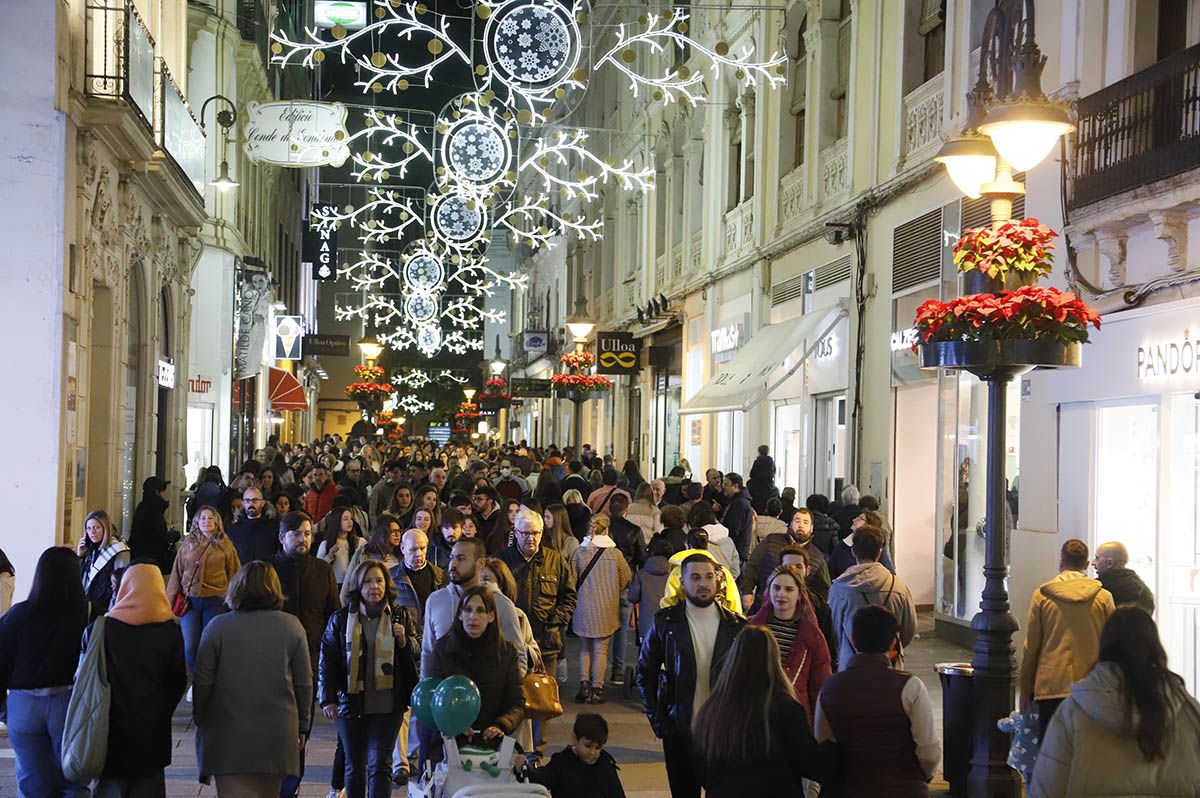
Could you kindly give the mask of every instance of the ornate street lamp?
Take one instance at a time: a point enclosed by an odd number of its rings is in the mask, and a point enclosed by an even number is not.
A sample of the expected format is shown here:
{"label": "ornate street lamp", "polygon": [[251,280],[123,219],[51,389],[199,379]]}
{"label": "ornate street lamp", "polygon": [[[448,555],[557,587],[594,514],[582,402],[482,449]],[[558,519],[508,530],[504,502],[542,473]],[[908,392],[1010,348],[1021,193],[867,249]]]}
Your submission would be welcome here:
{"label": "ornate street lamp", "polygon": [[[968,116],[961,135],[947,142],[934,159],[944,164],[954,184],[970,198],[989,197],[993,224],[1010,220],[1013,199],[1024,193],[1024,186],[1012,179],[1012,170],[1027,171],[1046,157],[1060,137],[1074,129],[1065,105],[1050,101],[1041,89],[1040,78],[1046,60],[1035,43],[1034,0],[1000,0],[988,14],[983,33],[978,81],[967,95]],[[1011,356],[979,359],[956,357],[955,347],[922,346],[922,367],[970,371],[988,386],[984,587],[978,611],[970,625],[977,634],[973,659],[971,714],[973,750],[966,786],[968,795],[992,798],[1014,798],[1022,793],[1019,774],[1007,764],[1010,737],[997,729],[997,721],[1009,715],[1013,707],[1015,655],[1012,638],[1019,625],[1012,614],[1005,580],[1008,576],[1008,533],[1004,523],[1007,497],[1005,475],[1007,385],[1014,378],[1039,365],[1061,367],[1078,366],[1078,347],[1073,358]]]}
{"label": "ornate street lamp", "polygon": [[223,101],[230,106],[228,110],[219,110],[216,115],[216,121],[222,130],[222,157],[219,167],[218,176],[208,184],[224,193],[240,184],[230,176],[228,160],[224,157],[224,151],[227,146],[230,131],[237,121],[237,111],[236,104],[223,95],[215,94],[205,100],[201,107],[200,118],[202,130],[205,111],[209,104],[215,100]]}
{"label": "ornate street lamp", "polygon": [[[588,336],[595,330],[595,324],[586,316],[586,301],[581,294],[577,296],[575,312],[568,316],[565,322],[566,327],[572,336],[576,352],[583,353]],[[573,400],[572,442],[578,452],[582,443],[582,418],[581,407],[584,396],[582,392],[576,391]]]}
{"label": "ornate street lamp", "polygon": [[499,335],[497,335],[496,340],[495,355],[488,365],[489,370],[491,374],[497,377],[503,374],[507,367],[507,363],[502,357],[499,340]]}
{"label": "ornate street lamp", "polygon": [[373,366],[380,356],[383,350],[383,346],[379,342],[373,335],[362,338],[356,343],[367,362],[368,366]]}

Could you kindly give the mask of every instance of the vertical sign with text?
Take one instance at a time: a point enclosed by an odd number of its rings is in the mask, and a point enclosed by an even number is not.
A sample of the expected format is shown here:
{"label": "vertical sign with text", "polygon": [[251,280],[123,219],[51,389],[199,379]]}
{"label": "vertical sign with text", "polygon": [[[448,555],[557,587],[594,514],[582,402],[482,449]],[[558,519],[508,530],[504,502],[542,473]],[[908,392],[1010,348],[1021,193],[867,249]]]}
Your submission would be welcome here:
{"label": "vertical sign with text", "polygon": [[312,264],[312,273],[317,281],[331,281],[336,279],[337,263],[338,234],[332,223],[314,223],[314,217],[325,216],[336,209],[333,205],[314,205],[310,217],[309,226],[304,239],[304,261]]}

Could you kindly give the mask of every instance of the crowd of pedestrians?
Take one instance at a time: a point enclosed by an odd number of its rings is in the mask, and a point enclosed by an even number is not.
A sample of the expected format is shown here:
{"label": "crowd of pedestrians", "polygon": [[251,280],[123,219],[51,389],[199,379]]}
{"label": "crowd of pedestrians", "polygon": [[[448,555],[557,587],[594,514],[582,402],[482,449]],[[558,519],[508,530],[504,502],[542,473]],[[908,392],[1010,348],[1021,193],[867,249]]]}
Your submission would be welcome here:
{"label": "crowd of pedestrians", "polygon": [[[711,469],[694,477],[686,460],[655,480],[594,451],[512,445],[490,450],[412,440],[382,448],[370,440],[328,438],[303,447],[273,440],[226,483],[219,469],[209,467],[187,493],[188,533],[178,541],[168,528],[165,480],[147,479],[127,545],[102,509],[86,516],[75,548],[51,548],[41,556],[25,599],[0,616],[0,676],[21,795],[163,796],[173,713],[186,692],[195,724],[198,776],[224,796],[297,796],[305,771],[307,742],[318,714],[338,727],[329,798],[384,798],[444,758],[443,739],[409,705],[419,680],[469,677],[481,695],[478,716],[457,742],[496,748],[503,737],[515,737],[526,756],[517,771],[558,796],[624,796],[604,717],[591,711],[577,715],[567,749],[547,752],[549,716],[526,703],[526,677],[548,674],[580,704],[603,705],[617,688],[635,688],[650,726],[661,743],[673,798],[738,795],[926,796],[942,755],[925,683],[905,670],[905,650],[916,636],[917,614],[911,591],[892,563],[893,533],[876,500],[847,485],[836,499],[777,489],[770,450],[761,446],[748,477]],[[1090,562],[1086,545],[1072,539],[1062,546],[1059,575],[1035,591],[1027,620],[1018,702],[1038,710],[1042,746],[1028,785],[1031,796],[1091,795],[1118,782],[1122,794],[1183,795],[1200,783],[1200,707],[1167,666],[1153,618],[1154,597],[1130,567],[1124,546],[1105,542]],[[107,755],[87,785],[63,771],[64,747],[81,744],[67,727],[71,702],[89,677],[79,663],[102,644],[111,698]],[[0,551],[0,601],[15,581],[12,566]],[[578,661],[567,658],[567,637],[576,638]]]}

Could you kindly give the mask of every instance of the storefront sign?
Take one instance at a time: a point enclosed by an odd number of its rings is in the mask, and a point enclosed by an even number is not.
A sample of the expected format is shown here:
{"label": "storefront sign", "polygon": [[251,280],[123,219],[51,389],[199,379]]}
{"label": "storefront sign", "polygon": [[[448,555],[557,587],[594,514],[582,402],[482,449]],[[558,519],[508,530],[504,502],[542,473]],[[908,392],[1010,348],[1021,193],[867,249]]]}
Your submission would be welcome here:
{"label": "storefront sign", "polygon": [[328,29],[340,26],[348,30],[359,30],[367,25],[367,3],[355,0],[314,0],[314,22],[317,27]]}
{"label": "storefront sign", "polygon": [[823,362],[830,360],[837,356],[839,349],[835,335],[832,334],[820,340],[814,349],[813,354],[814,360]]}
{"label": "storefront sign", "polygon": [[546,398],[551,398],[551,380],[547,379],[511,379],[511,393],[513,397]]}
{"label": "storefront sign", "polygon": [[303,260],[311,264],[314,279],[318,281],[331,281],[336,279],[336,266],[338,250],[338,234],[336,229],[330,225],[313,227],[313,216],[335,209],[330,205],[318,205],[313,207],[313,212],[310,216],[310,225],[304,236],[303,245]]}
{"label": "storefront sign", "polygon": [[250,102],[247,107],[248,113],[245,147],[246,156],[252,161],[286,167],[341,166],[349,156],[346,122],[347,110],[344,104],[309,101],[284,101],[267,103]]}
{"label": "storefront sign", "polygon": [[212,385],[212,381],[200,375],[198,373],[196,377],[188,379],[188,389],[189,393],[198,394],[206,394],[210,392]]}
{"label": "storefront sign", "polygon": [[301,339],[304,328],[304,321],[302,316],[275,316],[274,355],[276,360],[301,360]]}
{"label": "storefront sign", "polygon": [[175,388],[176,382],[176,368],[173,359],[159,359],[157,362],[157,382],[160,387],[170,390]]}
{"label": "storefront sign", "polygon": [[636,374],[638,370],[641,341],[628,332],[602,332],[597,333],[596,373],[606,375],[625,375]]}
{"label": "storefront sign", "polygon": [[305,356],[313,355],[322,356],[345,357],[349,356],[350,346],[350,336],[309,334],[302,337],[302,351]]}
{"label": "storefront sign", "polygon": [[1200,374],[1200,323],[1196,334],[1189,329],[1182,330],[1182,335],[1164,340],[1153,341],[1137,347],[1136,358],[1138,379],[1143,381],[1195,375]]}
{"label": "storefront sign", "polygon": [[710,348],[714,361],[719,364],[728,362],[733,356],[747,341],[749,337],[746,333],[747,323],[739,321],[726,324],[710,331]]}
{"label": "storefront sign", "polygon": [[907,350],[911,350],[912,346],[917,342],[917,331],[914,327],[909,329],[894,331],[891,335],[890,347],[893,353],[903,352]]}
{"label": "storefront sign", "polygon": [[523,335],[523,346],[531,360],[546,355],[548,351],[548,346],[549,338],[548,331],[534,330],[536,331],[526,331]]}

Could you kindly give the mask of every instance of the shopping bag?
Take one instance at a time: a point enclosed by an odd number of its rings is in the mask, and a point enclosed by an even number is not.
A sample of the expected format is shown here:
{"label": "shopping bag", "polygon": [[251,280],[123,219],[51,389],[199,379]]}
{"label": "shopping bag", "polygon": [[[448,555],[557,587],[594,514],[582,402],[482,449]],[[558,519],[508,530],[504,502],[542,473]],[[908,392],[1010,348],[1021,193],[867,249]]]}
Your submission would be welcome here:
{"label": "shopping bag", "polygon": [[104,616],[99,616],[93,624],[86,650],[78,665],[64,724],[61,763],[64,775],[70,782],[87,783],[101,775],[107,755],[111,690],[107,675],[104,636]]}

